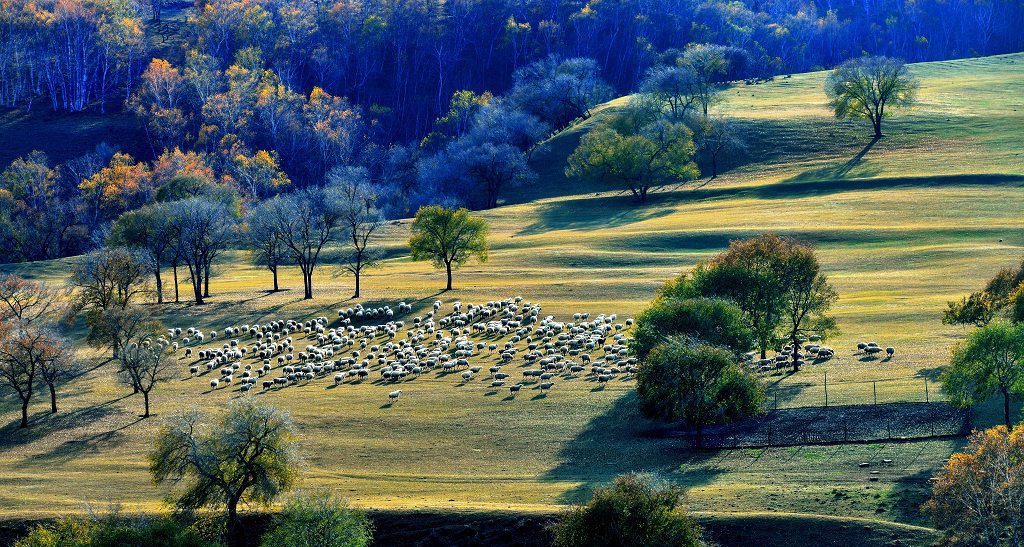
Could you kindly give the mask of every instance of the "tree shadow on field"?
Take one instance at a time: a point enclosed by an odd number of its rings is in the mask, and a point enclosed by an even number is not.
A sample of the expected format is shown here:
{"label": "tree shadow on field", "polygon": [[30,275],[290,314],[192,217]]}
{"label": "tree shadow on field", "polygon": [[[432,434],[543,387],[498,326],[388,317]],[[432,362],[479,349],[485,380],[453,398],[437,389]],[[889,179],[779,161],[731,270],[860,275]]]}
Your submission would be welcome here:
{"label": "tree shadow on field", "polygon": [[916,378],[926,379],[933,382],[938,382],[940,375],[945,368],[946,367],[934,367],[932,368],[922,369],[917,371],[915,374]]}
{"label": "tree shadow on field", "polygon": [[[20,409],[12,421],[0,428],[0,452],[22,446],[47,437],[57,432],[72,430],[124,412],[114,404],[130,396],[125,395],[106,402],[70,411],[60,411],[54,414],[49,411],[49,401],[46,397],[46,410],[35,412],[29,416],[29,427],[25,429],[20,428]],[[62,403],[58,397],[58,407]],[[35,402],[36,406],[40,404],[40,400]]]}
{"label": "tree shadow on field", "polygon": [[922,511],[921,507],[930,497],[932,493],[932,485],[928,480],[937,473],[938,469],[925,469],[913,474],[902,477],[895,481],[889,496],[888,513],[886,517],[897,522],[926,526],[932,525],[928,516]]}
{"label": "tree shadow on field", "polygon": [[615,195],[611,197],[601,197],[600,207],[594,207],[595,200],[591,197],[580,199],[574,199],[545,204],[538,207],[538,219],[518,232],[517,235],[531,235],[545,233],[554,230],[591,230],[620,227],[626,225],[666,216],[673,213],[673,209],[663,208],[656,209],[642,205],[629,195]]}
{"label": "tree shadow on field", "polygon": [[[114,429],[96,434],[80,439],[72,439],[65,441],[46,452],[33,456],[31,460],[50,462],[63,462],[87,454],[95,454],[115,447],[125,440],[125,436],[122,431],[147,419],[137,415],[134,420]],[[154,419],[152,414],[149,419]]]}
{"label": "tree shadow on field", "polygon": [[[630,391],[619,397],[608,411],[591,419],[575,438],[568,440],[558,454],[560,463],[540,476],[541,480],[580,483],[557,497],[559,503],[570,504],[585,501],[595,487],[607,485],[618,475],[634,471],[653,472],[664,478],[692,487],[707,484],[724,471],[711,463],[717,456],[717,452],[705,452],[692,450],[684,440],[666,434],[666,424],[652,421],[641,416],[636,392]],[[688,470],[680,474],[681,467]]]}
{"label": "tree shadow on field", "polygon": [[875,176],[881,172],[881,168],[876,166],[869,169],[858,169],[862,164],[864,158],[880,139],[873,138],[869,143],[849,160],[837,165],[831,165],[805,171],[787,180],[787,182],[834,180],[842,180],[852,178],[853,172],[857,170],[856,177],[862,178]]}

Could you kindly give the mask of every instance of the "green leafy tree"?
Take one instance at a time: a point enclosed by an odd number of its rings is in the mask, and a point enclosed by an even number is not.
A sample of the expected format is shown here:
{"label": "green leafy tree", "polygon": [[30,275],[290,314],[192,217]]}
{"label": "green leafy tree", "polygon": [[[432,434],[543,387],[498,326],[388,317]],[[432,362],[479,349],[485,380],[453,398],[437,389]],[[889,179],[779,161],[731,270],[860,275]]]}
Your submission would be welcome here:
{"label": "green leafy tree", "polygon": [[617,477],[612,485],[595,489],[591,499],[585,504],[573,507],[562,514],[560,521],[551,528],[555,547],[695,547],[704,545],[701,528],[686,512],[685,493],[681,488],[671,483],[660,481],[650,474],[631,473]]}
{"label": "green leafy tree", "polygon": [[984,326],[1006,310],[1011,319],[1017,322],[1024,318],[1024,309],[1018,310],[1024,306],[1017,297],[1024,289],[1024,263],[1016,267],[1001,269],[986,285],[981,291],[974,292],[958,301],[949,301],[942,320],[943,324]]}
{"label": "green leafy tree", "polygon": [[956,405],[966,407],[981,403],[997,393],[1003,397],[1004,420],[1007,427],[1011,427],[1010,406],[1011,398],[1024,393],[1024,324],[1013,324],[999,319],[970,333],[965,341],[954,348],[950,364],[942,373],[940,377],[944,390]]}
{"label": "green leafy tree", "polygon": [[826,80],[825,89],[829,105],[838,119],[866,119],[873,125],[875,140],[882,137],[882,120],[890,116],[894,108],[908,108],[914,104],[919,83],[906,67],[903,60],[882,56],[851,58],[835,69]]}
{"label": "green leafy tree", "polygon": [[372,541],[373,526],[364,512],[351,508],[346,500],[337,498],[327,491],[309,493],[299,493],[288,501],[280,513],[274,517],[270,530],[262,537],[261,545],[267,547],[286,546],[295,547],[367,547]]}
{"label": "green leafy tree", "polygon": [[827,334],[836,331],[836,321],[826,314],[838,298],[838,294],[821,270],[817,258],[812,248],[806,245],[792,243],[786,250],[785,264],[782,277],[785,290],[783,310],[783,329],[787,338],[793,346],[792,363],[794,372],[799,371],[800,355],[798,350],[803,336],[809,333]]}
{"label": "green leafy tree", "polygon": [[729,423],[759,414],[762,410],[765,395],[763,385],[738,364],[734,354],[729,350],[702,342],[696,343],[683,337],[672,337],[653,349],[641,363],[637,378],[637,392],[641,401],[641,409],[645,415],[671,420],[682,420],[696,431],[696,447],[703,447],[703,429],[708,425]]}
{"label": "green leafy tree", "polygon": [[706,342],[713,345],[726,347],[738,353],[748,351],[753,346],[753,337],[740,309],[733,303],[723,299],[697,297],[699,298],[658,298],[645,310],[638,315],[630,346],[631,353],[643,360],[653,348],[665,341],[668,336],[678,335]]}
{"label": "green leafy tree", "polygon": [[762,357],[766,356],[767,351],[778,343],[777,329],[784,315],[786,290],[781,274],[784,270],[786,241],[777,236],[769,234],[755,238],[733,241],[727,251],[706,262],[698,264],[690,277],[675,290],[685,289],[697,295],[712,296],[730,299],[738,305],[743,312]]}
{"label": "green leafy tree", "polygon": [[569,158],[565,176],[587,179],[595,178],[622,183],[642,204],[645,200],[651,188],[658,185],[683,182],[696,179],[700,173],[692,159],[695,149],[691,130],[683,124],[661,120],[647,125],[635,134],[625,134],[608,125],[597,126],[582,138],[579,145]]}
{"label": "green leafy tree", "polygon": [[287,414],[268,404],[259,402],[247,396],[231,403],[227,412],[213,423],[201,412],[195,409],[171,416],[156,434],[154,449],[149,456],[150,470],[156,483],[178,485],[182,488],[171,498],[180,510],[191,511],[206,507],[223,507],[227,517],[227,536],[230,543],[238,540],[238,504],[243,503],[268,504],[293,486],[298,478],[299,457],[296,450],[292,421]]}
{"label": "green leafy tree", "polygon": [[412,227],[412,236],[409,241],[413,260],[430,260],[436,268],[445,268],[447,273],[447,283],[446,290],[452,290],[452,270],[466,263],[471,257],[476,256],[482,263],[488,259],[487,224],[483,219],[473,215],[465,207],[457,210],[438,206],[424,206],[417,211]]}
{"label": "green leafy tree", "polygon": [[988,293],[980,291],[972,293],[958,301],[951,301],[947,303],[947,309],[943,312],[942,323],[949,325],[971,325],[982,327],[988,324],[996,317],[997,311],[996,304]]}

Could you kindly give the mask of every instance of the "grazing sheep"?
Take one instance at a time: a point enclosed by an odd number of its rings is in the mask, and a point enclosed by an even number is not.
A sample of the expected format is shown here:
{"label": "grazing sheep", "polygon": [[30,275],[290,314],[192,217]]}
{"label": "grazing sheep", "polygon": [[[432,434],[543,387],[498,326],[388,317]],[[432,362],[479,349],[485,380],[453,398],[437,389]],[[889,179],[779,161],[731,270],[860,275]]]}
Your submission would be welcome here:
{"label": "grazing sheep", "polygon": [[543,391],[549,390],[550,389],[554,386],[554,382],[543,382],[545,383],[541,383],[539,387]]}
{"label": "grazing sheep", "polygon": [[342,383],[347,376],[347,373],[343,372],[340,372],[342,373],[335,374],[334,379],[335,385],[338,385]]}
{"label": "grazing sheep", "polygon": [[388,395],[389,399],[389,403],[391,403],[392,404],[398,400],[402,393],[402,390],[397,390],[390,392]]}
{"label": "grazing sheep", "polygon": [[519,383],[509,387],[510,391],[510,395],[514,397],[516,393],[517,393],[522,389],[523,385],[523,384]]}
{"label": "grazing sheep", "polygon": [[605,385],[614,377],[610,374],[603,374],[598,376],[598,380],[600,384]]}
{"label": "grazing sheep", "polygon": [[217,389],[219,385],[219,380],[215,379],[212,379],[210,382],[211,389]]}
{"label": "grazing sheep", "polygon": [[890,346],[891,347],[887,347],[885,351],[886,351],[888,357],[891,358],[893,357],[895,352],[895,348]]}

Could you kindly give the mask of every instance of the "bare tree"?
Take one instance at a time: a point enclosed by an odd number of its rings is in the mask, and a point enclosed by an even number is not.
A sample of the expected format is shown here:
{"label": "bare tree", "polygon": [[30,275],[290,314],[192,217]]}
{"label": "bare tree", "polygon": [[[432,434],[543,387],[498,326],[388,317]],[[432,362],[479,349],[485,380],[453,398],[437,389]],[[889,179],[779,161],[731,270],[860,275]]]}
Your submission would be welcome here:
{"label": "bare tree", "polygon": [[0,322],[11,321],[27,325],[52,319],[59,315],[63,302],[64,294],[59,290],[44,283],[27,280],[13,274],[0,274]]}
{"label": "bare tree", "polygon": [[273,275],[273,292],[279,291],[278,272],[280,266],[287,264],[289,256],[278,229],[278,224],[274,222],[270,212],[271,203],[262,202],[249,212],[246,219],[248,245],[252,255],[252,263],[266,267]]}
{"label": "bare tree", "polygon": [[368,174],[365,169],[350,168],[346,169],[335,169],[329,176],[329,182],[339,190],[340,198],[341,227],[346,233],[345,252],[342,264],[344,269],[355,277],[354,299],[360,297],[361,274],[364,269],[376,266],[381,255],[379,247],[375,246],[372,238],[384,224],[383,217],[376,207],[378,197],[371,187]]}
{"label": "bare tree", "polygon": [[278,196],[268,201],[266,209],[270,222],[274,223],[284,245],[292,259],[299,267],[303,275],[304,287],[304,299],[313,298],[312,277],[324,248],[337,234],[343,227],[339,190],[333,187],[323,188],[316,187],[307,189],[284,196]]}
{"label": "bare tree", "polygon": [[78,364],[73,357],[73,349],[68,341],[51,332],[45,332],[41,342],[46,345],[44,357],[39,363],[39,379],[47,388],[49,392],[51,405],[51,413],[58,413],[56,388],[79,375],[80,371]]}
{"label": "bare tree", "polygon": [[28,406],[33,396],[40,371],[46,364],[58,358],[63,349],[54,336],[48,331],[10,323],[2,323],[0,327],[0,384],[8,386],[18,395],[21,403],[21,428],[28,428]]}
{"label": "bare tree", "polygon": [[171,206],[172,215],[178,231],[180,260],[187,265],[192,283],[196,304],[204,304],[204,298],[209,296],[209,278],[214,260],[234,240],[236,233],[236,224],[234,214],[224,202],[203,198],[192,198],[175,202]]}
{"label": "bare tree", "polygon": [[167,347],[163,344],[153,340],[151,333],[152,329],[146,329],[146,331],[137,333],[133,341],[127,344],[118,359],[120,365],[117,374],[118,381],[124,385],[131,387],[135,393],[142,393],[144,400],[144,411],[143,418],[148,418],[150,414],[150,392],[160,383],[172,378],[174,361]]}
{"label": "bare tree", "polygon": [[71,314],[84,313],[86,323],[89,328],[87,339],[91,344],[99,346],[108,345],[112,348],[115,357],[120,346],[116,330],[111,330],[111,319],[130,307],[137,298],[149,291],[148,283],[150,268],[145,257],[123,248],[105,248],[86,255],[72,267],[69,283],[74,292],[69,310]]}

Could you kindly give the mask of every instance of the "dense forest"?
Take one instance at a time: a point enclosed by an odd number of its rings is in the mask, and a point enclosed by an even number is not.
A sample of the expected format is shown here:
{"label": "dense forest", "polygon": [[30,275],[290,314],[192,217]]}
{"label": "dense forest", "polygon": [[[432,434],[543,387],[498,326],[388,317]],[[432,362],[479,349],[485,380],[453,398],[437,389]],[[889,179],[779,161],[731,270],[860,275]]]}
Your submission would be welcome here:
{"label": "dense forest", "polygon": [[[169,61],[186,71],[229,68],[248,49],[249,64],[271,69],[285,88],[309,93],[315,86],[360,106],[379,125],[387,140],[422,137],[445,110],[453,92],[462,89],[500,93],[511,87],[516,69],[549,56],[594,58],[604,78],[620,93],[634,89],[648,68],[664,61],[666,52],[693,43],[714,43],[745,49],[748,61],[735,70],[751,77],[829,67],[863,52],[903,58],[909,62],[1007,52],[1021,49],[1024,6],[1014,0],[770,0],[766,1],[676,0],[513,1],[489,0],[430,1],[198,0],[185,17],[183,48],[168,53]],[[32,109],[36,100],[53,109],[76,110],[98,108],[131,95],[134,81],[148,64],[146,22],[166,12],[165,0],[1,0],[0,13],[0,105]]]}
{"label": "dense forest", "polygon": [[[708,115],[715,91],[731,81],[823,68],[869,53],[915,61],[997,53],[1021,49],[1024,4],[1010,0],[914,0],[792,1],[594,0],[590,2],[431,1],[203,0],[184,4],[158,0],[0,0],[0,108],[58,112],[131,112],[150,143],[148,157],[134,157],[107,143],[56,166],[41,151],[15,160],[0,173],[0,262],[36,260],[77,254],[103,244],[114,222],[123,214],[149,203],[209,196],[234,204],[238,214],[284,189],[317,186],[332,178],[366,181],[375,205],[388,217],[410,216],[420,205],[436,203],[482,208],[495,207],[502,189],[536,179],[527,162],[536,143],[590,114],[590,108],[619,94],[640,90],[660,104],[681,138],[679,150],[711,151],[711,162],[731,142],[727,122]],[[162,19],[176,21],[174,37],[154,35]]]}

